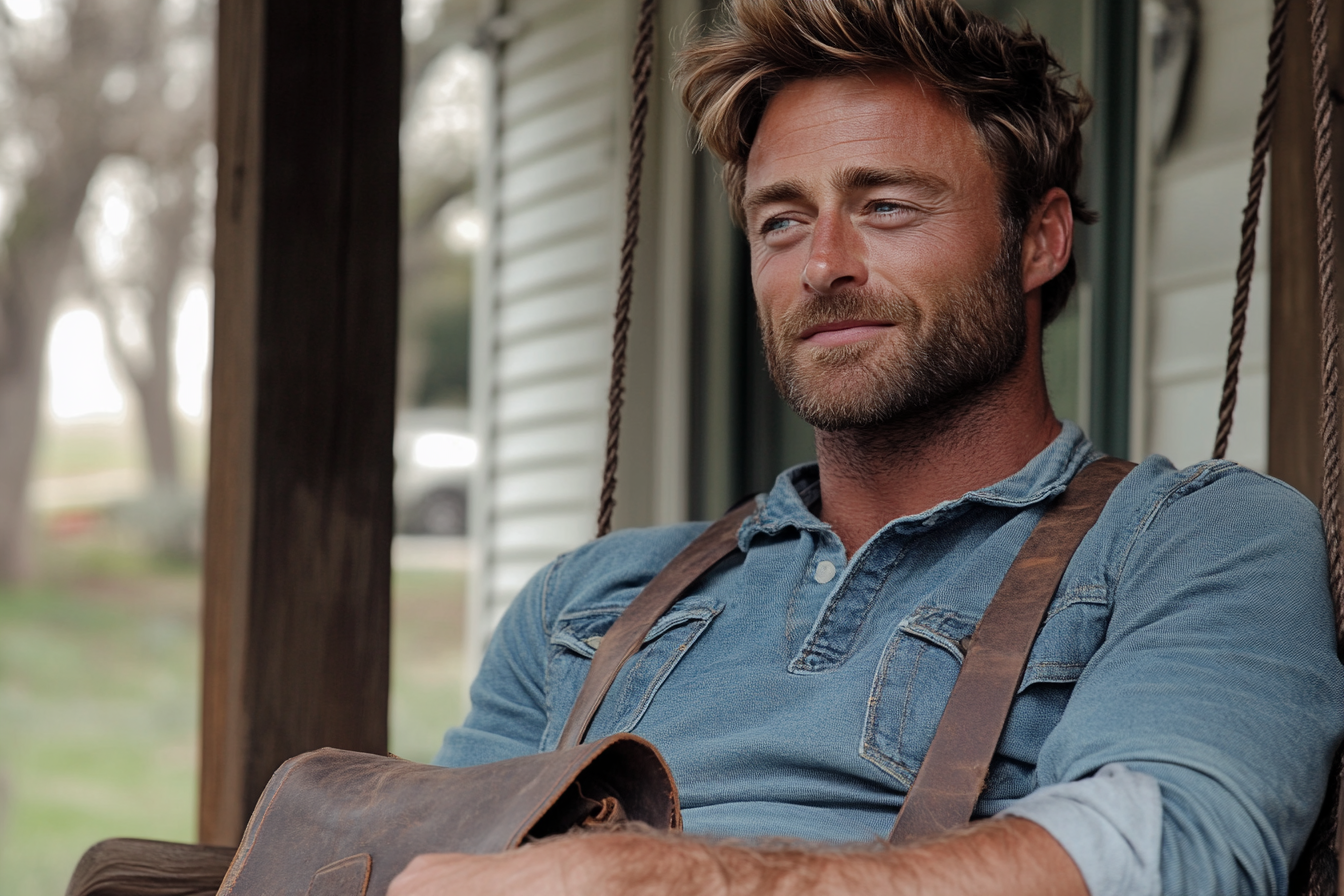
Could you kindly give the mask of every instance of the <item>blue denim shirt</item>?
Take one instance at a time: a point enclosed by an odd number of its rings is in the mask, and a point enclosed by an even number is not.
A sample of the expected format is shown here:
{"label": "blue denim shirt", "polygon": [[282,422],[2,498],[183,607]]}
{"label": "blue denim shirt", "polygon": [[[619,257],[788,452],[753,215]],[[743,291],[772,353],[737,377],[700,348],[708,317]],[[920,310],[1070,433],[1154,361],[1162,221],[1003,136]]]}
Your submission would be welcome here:
{"label": "blue denim shirt", "polygon": [[[1321,527],[1315,507],[1288,486],[1227,461],[1209,462],[1182,470],[1153,455],[1125,478],[1068,566],[1032,652],[976,814],[993,815],[1045,786],[1100,781],[1103,766],[1151,777],[1161,798],[1160,870],[1165,893],[1280,893],[1320,806],[1330,758],[1344,731],[1344,670],[1335,656]],[[1077,427],[1067,422],[1061,435],[1017,474],[919,514],[891,521],[847,560],[839,538],[807,509],[819,495],[815,465],[786,470],[739,530],[741,553],[722,563],[663,617],[616,680],[591,729],[590,738],[633,730],[661,748],[678,782],[688,832],[856,842],[886,835],[925,754],[962,661],[962,646],[1046,505],[1096,453]],[[462,767],[554,748],[599,639],[645,583],[704,527],[696,523],[615,533],[560,557],[531,580],[501,621],[472,690],[472,709],[463,726],[448,732],[438,762]]]}

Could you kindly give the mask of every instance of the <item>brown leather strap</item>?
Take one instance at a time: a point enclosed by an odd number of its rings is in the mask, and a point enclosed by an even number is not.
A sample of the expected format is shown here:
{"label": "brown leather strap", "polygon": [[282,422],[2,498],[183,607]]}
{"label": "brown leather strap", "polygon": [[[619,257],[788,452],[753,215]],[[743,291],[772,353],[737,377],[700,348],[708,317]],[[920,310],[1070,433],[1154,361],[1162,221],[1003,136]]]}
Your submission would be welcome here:
{"label": "brown leather strap", "polygon": [[745,519],[755,511],[755,501],[748,500],[733,508],[695,539],[652,579],[619,617],[602,639],[595,653],[587,675],[563,729],[556,750],[581,744],[607,693],[624,663],[638,651],[650,629],[663,616],[691,585],[715,564],[738,549],[737,533]]}
{"label": "brown leather strap", "polygon": [[970,820],[1039,628],[1072,555],[1098,518],[1114,488],[1135,465],[1107,456],[1079,471],[1061,497],[1045,512],[1012,564],[975,631],[952,692],[928,750],[888,839],[896,845],[961,826]]}

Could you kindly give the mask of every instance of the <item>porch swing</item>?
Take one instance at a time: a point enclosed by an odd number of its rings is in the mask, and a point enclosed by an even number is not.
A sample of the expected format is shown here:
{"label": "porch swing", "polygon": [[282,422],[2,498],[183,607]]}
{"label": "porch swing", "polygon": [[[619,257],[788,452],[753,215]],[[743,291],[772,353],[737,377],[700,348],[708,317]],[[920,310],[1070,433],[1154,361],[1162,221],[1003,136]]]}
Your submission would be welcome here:
{"label": "porch swing", "polygon": [[[1322,346],[1320,428],[1324,457],[1321,507],[1329,557],[1329,582],[1335,610],[1337,640],[1344,625],[1344,565],[1339,518],[1340,452],[1338,329],[1334,282],[1335,220],[1331,181],[1332,100],[1328,85],[1326,0],[1310,0],[1315,194],[1317,217],[1317,256]],[[610,533],[614,507],[633,283],[633,267],[640,215],[640,195],[658,0],[641,0],[634,52],[627,197],[614,330],[605,458],[597,524],[598,536]],[[94,846],[82,858],[71,879],[66,896],[208,896],[219,888],[236,856],[232,848],[111,839]],[[1226,457],[1236,403],[1261,201],[1282,69],[1289,0],[1274,0],[1266,79],[1255,133],[1248,199],[1245,207],[1229,348],[1213,458]],[[625,660],[636,651],[645,631],[692,581],[723,553],[714,553],[731,541],[744,512],[739,509],[711,527],[704,540],[709,547],[677,568],[680,558],[660,573],[631,608],[604,641],[612,649],[600,650],[561,739],[561,747],[578,747],[607,688]],[[1339,848],[1344,791],[1340,788],[1341,759],[1336,757],[1325,806],[1290,881],[1291,894],[1335,895],[1344,851]],[[378,886],[370,887],[368,855],[361,871],[346,859],[318,871],[309,893],[338,891],[317,886],[325,873],[329,884],[363,896],[384,896]],[[960,796],[968,798],[967,814],[980,790],[977,785]],[[632,616],[641,616],[618,635],[617,629]],[[602,813],[609,808],[603,799],[592,803]],[[233,891],[234,873],[223,890]],[[996,731],[987,746],[992,756]],[[652,602],[644,598],[662,587]]]}

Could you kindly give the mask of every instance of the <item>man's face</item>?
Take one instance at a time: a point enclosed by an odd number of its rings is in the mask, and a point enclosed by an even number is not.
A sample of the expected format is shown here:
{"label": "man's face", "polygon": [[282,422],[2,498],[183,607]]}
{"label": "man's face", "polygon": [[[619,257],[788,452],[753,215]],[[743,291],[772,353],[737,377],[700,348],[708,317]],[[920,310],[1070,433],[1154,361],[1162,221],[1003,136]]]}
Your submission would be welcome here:
{"label": "man's face", "polygon": [[940,408],[978,392],[1013,368],[1022,357],[1025,341],[1020,236],[1000,226],[998,178],[967,119],[937,93],[896,72],[798,81],[785,87],[768,105],[748,159],[744,205],[758,311],[771,373],[781,393],[805,420],[824,431],[866,426]]}

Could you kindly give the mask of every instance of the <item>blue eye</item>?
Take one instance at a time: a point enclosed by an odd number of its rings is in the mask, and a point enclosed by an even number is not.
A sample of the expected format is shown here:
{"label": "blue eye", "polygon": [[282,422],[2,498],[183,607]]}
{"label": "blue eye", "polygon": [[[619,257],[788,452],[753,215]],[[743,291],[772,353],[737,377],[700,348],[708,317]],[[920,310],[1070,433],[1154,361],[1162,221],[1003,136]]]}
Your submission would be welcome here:
{"label": "blue eye", "polygon": [[761,229],[763,233],[779,232],[796,224],[797,222],[790,219],[780,218],[774,218],[767,221],[762,225]]}

